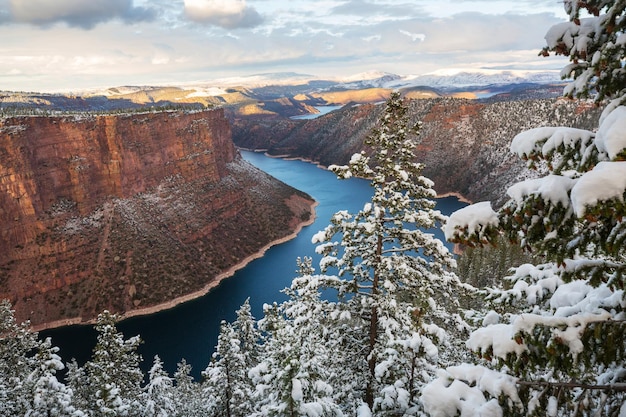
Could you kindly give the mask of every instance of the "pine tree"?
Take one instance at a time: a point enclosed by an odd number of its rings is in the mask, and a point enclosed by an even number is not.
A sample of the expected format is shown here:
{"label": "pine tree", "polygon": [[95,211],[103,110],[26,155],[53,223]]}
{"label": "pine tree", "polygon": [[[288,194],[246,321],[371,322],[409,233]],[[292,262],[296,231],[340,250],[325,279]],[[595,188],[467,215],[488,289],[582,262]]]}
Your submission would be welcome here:
{"label": "pine tree", "polygon": [[[478,203],[453,214],[446,234],[454,241],[476,244],[492,243],[500,232],[546,261],[542,265],[521,265],[509,279],[509,287],[492,293],[496,310],[508,306],[514,313],[491,314],[484,327],[472,333],[467,344],[484,358],[483,366],[450,367],[446,374],[425,389],[424,401],[428,411],[454,416],[468,404],[459,397],[476,399],[474,406],[503,410],[508,415],[618,415],[626,413],[625,365],[626,341],[625,307],[626,237],[626,164],[626,95],[624,73],[624,29],[626,1],[573,1],[567,0],[564,5],[571,21],[554,26],[547,34],[548,47],[543,51],[569,55],[573,63],[562,72],[575,78],[565,90],[565,94],[594,95],[598,102],[607,97],[614,99],[606,105],[596,133],[566,127],[540,128],[521,133],[512,140],[511,150],[527,161],[529,166],[548,171],[544,177],[515,184],[507,190],[510,200],[495,213],[488,203]],[[584,19],[579,16],[585,9],[592,15]]]}
{"label": "pine tree", "polygon": [[238,336],[240,341],[240,348],[243,359],[243,369],[250,369],[257,365],[262,354],[261,349],[261,344],[262,338],[261,333],[257,327],[256,320],[252,314],[249,297],[240,308],[236,312],[237,317],[234,323],[234,329]]}
{"label": "pine tree", "polygon": [[237,318],[233,324],[222,321],[215,354],[214,352],[211,362],[203,373],[204,378],[203,389],[211,415],[238,416],[247,416],[252,412],[253,406],[251,399],[253,395],[254,387],[248,375],[248,370],[257,365],[261,354],[261,334],[251,313],[249,299],[247,299],[237,312]]}
{"label": "pine tree", "polygon": [[238,416],[247,416],[252,412],[253,406],[251,399],[254,389],[253,385],[248,375],[248,370],[257,365],[261,353],[260,349],[261,335],[256,326],[255,320],[251,313],[251,308],[248,298],[237,312],[237,318],[234,323],[221,322],[216,350],[209,365],[203,373],[204,378],[203,389],[211,415]]}
{"label": "pine tree", "polygon": [[42,341],[38,340],[38,334],[30,329],[29,323],[17,324],[9,301],[4,300],[0,302],[0,359],[0,416],[15,416],[22,415],[31,417],[46,416],[52,415],[62,417],[80,417],[85,415],[74,406],[72,391],[55,377],[57,372],[65,367],[57,353],[59,349],[53,345],[49,338]]}
{"label": "pine tree", "polygon": [[173,415],[177,417],[205,417],[208,406],[205,401],[203,396],[200,384],[196,383],[191,375],[191,366],[183,359],[178,365],[174,377],[176,388],[174,399],[174,407],[175,411]]}
{"label": "pine tree", "polygon": [[290,298],[280,305],[274,304],[265,308],[265,316],[261,323],[262,328],[267,334],[264,359],[256,367],[251,369],[250,374],[256,386],[254,395],[256,406],[255,416],[338,416],[342,415],[339,405],[335,402],[335,391],[330,383],[333,379],[331,374],[336,366],[333,362],[341,359],[341,349],[331,349],[336,340],[331,339],[333,334],[328,331],[332,321],[327,312],[333,310],[327,307],[332,303],[321,300],[310,257],[303,260],[298,259],[298,270],[299,276],[285,292]]}
{"label": "pine tree", "polygon": [[624,17],[625,4],[623,0],[588,0],[584,1],[564,0],[565,11],[569,17],[569,21],[553,26],[546,35],[547,46],[542,50],[542,55],[549,56],[550,52],[569,57],[571,62],[562,71],[563,78],[576,79],[565,88],[565,96],[592,97],[599,102],[606,98],[618,98],[626,95],[626,73],[623,67],[623,63],[626,56],[626,45],[623,40],[626,24]]}
{"label": "pine tree", "polygon": [[218,338],[218,343],[216,347],[216,351],[213,355],[211,362],[203,372],[204,382],[204,389],[205,395],[208,399],[209,409],[209,415],[231,417],[235,416],[234,405],[237,386],[244,370],[243,365],[243,359],[240,353],[240,341],[237,337],[232,324],[222,321]]}
{"label": "pine tree", "polygon": [[157,355],[154,359],[153,364],[148,374],[149,378],[148,383],[145,388],[144,410],[143,415],[147,417],[168,417],[174,414],[176,404],[174,400],[175,393],[172,379],[163,368],[163,362]]}
{"label": "pine tree", "polygon": [[[374,195],[359,213],[338,212],[332,218],[329,226],[313,238],[314,243],[318,243],[317,252],[324,255],[320,264],[323,272],[336,267],[340,279],[327,281],[325,285],[336,289],[340,298],[344,299],[353,318],[361,320],[362,348],[351,362],[358,363],[364,358],[367,362],[366,372],[360,374],[365,386],[362,399],[373,412],[412,412],[417,405],[418,382],[429,362],[436,361],[438,355],[434,344],[445,332],[430,320],[438,314],[444,320],[446,308],[441,302],[450,303],[453,293],[460,283],[450,271],[456,264],[444,244],[425,230],[443,225],[446,217],[434,209],[436,195],[431,181],[421,175],[423,165],[415,161],[416,136],[420,126],[409,126],[408,108],[398,93],[394,92],[388,101],[379,127],[374,130],[365,143],[373,150],[370,157],[364,151],[353,156],[348,167],[330,166],[341,179],[357,176],[371,179]],[[416,372],[406,375],[400,372],[405,365]],[[419,357],[419,365],[414,361]]]}
{"label": "pine tree", "polygon": [[27,387],[26,383],[30,371],[36,368],[36,361],[31,352],[38,347],[37,334],[31,331],[28,323],[18,324],[15,320],[14,314],[9,300],[1,300],[0,305],[0,355],[1,359],[0,364],[0,415],[24,415],[29,410]]}
{"label": "pine tree", "polygon": [[78,417],[85,416],[83,412],[76,409],[73,404],[73,393],[68,387],[57,379],[56,373],[65,368],[58,354],[58,348],[53,346],[50,338],[46,338],[40,344],[36,358],[37,367],[32,371],[28,377],[26,385],[28,388],[29,409],[25,416],[32,417],[47,417],[51,416],[66,417]]}
{"label": "pine tree", "polygon": [[57,379],[56,373],[65,368],[58,354],[59,348],[52,345],[52,339],[38,340],[38,334],[32,331],[28,323],[17,325],[10,302],[4,299],[0,304],[0,416],[16,416],[21,415],[31,417],[47,416],[70,417],[81,417],[86,415],[74,405],[73,391]]}
{"label": "pine tree", "polygon": [[125,339],[122,333],[118,332],[115,323],[119,317],[106,311],[99,315],[95,326],[98,333],[96,346],[94,347],[92,359],[85,364],[82,369],[74,365],[69,367],[70,374],[68,379],[71,387],[77,397],[77,403],[87,405],[92,412],[92,416],[140,416],[143,411],[140,400],[142,388],[143,374],[139,366],[141,359],[136,350],[141,342],[138,336]]}

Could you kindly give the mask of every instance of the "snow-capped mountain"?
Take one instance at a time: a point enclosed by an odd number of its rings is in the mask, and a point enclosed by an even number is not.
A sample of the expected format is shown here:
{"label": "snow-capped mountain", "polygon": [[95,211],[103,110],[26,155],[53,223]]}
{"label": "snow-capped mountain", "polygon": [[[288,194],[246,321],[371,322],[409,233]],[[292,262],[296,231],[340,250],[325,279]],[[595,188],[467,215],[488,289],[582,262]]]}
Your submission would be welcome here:
{"label": "snow-capped mountain", "polygon": [[396,83],[389,84],[388,87],[427,86],[437,88],[464,87],[530,83],[542,84],[560,82],[560,71],[530,71],[508,70],[442,70],[422,75],[404,77]]}
{"label": "snow-capped mountain", "polygon": [[358,74],[340,81],[339,86],[350,89],[356,89],[370,87],[393,88],[397,89],[421,86],[442,89],[499,85],[521,84],[525,83],[544,84],[559,82],[560,76],[558,71],[530,71],[508,70],[456,70],[443,70],[421,75],[411,75],[403,76],[387,73],[377,72]]}
{"label": "snow-capped mountain", "polygon": [[348,89],[379,88],[387,88],[387,86],[404,79],[404,77],[399,75],[385,72],[375,71],[356,74],[340,79],[337,87],[342,87]]}

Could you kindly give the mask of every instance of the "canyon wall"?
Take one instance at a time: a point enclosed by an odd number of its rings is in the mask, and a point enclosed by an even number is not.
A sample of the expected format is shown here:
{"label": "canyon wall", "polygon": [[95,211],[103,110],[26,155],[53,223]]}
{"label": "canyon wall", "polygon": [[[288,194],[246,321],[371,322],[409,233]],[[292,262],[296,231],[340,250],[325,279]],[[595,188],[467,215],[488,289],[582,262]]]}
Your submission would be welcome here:
{"label": "canyon wall", "polygon": [[30,319],[34,325],[60,320],[87,321],[105,309],[120,313],[156,306],[207,288],[223,273],[272,242],[290,235],[296,227],[312,216],[310,197],[270,177],[243,161],[233,145],[229,123],[222,110],[197,112],[166,112],[109,116],[17,117],[0,120],[0,298],[8,298],[13,304],[18,320]]}
{"label": "canyon wall", "polygon": [[[569,126],[594,130],[597,126],[600,110],[587,102],[558,99],[541,99],[506,101],[439,98],[414,100],[410,101],[410,112],[413,123],[421,120],[423,124],[416,151],[419,161],[425,164],[424,174],[435,182],[435,190],[441,194],[458,193],[473,201],[488,200],[501,202],[505,189],[514,182],[534,174],[525,169],[525,164],[509,152],[509,145],[514,136],[522,131],[541,126]],[[304,158],[327,166],[331,164],[346,164],[353,153],[364,150],[363,142],[381,116],[384,105],[365,104],[356,106],[348,106],[315,119],[302,121],[275,117],[232,117],[233,139],[238,146],[254,149],[266,149],[270,154]]]}

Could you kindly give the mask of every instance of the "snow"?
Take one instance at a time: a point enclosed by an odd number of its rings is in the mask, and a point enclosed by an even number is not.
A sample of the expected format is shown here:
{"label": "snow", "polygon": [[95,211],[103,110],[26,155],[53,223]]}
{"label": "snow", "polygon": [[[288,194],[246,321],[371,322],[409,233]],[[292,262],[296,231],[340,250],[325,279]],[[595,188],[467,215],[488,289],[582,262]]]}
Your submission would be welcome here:
{"label": "snow", "polygon": [[568,317],[583,313],[600,314],[605,311],[620,307],[624,298],[624,290],[612,290],[605,284],[595,287],[588,285],[585,281],[577,280],[569,283],[563,284],[555,291],[550,301],[551,308],[555,309],[554,317]]}
{"label": "snow", "polygon": [[227,91],[225,89],[218,87],[208,87],[204,88],[198,87],[188,94],[187,94],[186,98],[203,97],[207,97],[218,96],[227,94]]}
{"label": "snow", "polygon": [[602,120],[600,125],[594,142],[599,151],[605,152],[612,161],[626,148],[626,106],[620,106],[609,112],[605,111],[602,116]]}
{"label": "snow", "polygon": [[546,414],[551,417],[555,417],[557,415],[558,409],[558,401],[555,396],[550,396],[548,403],[547,409],[546,410]]}
{"label": "snow", "polygon": [[556,48],[560,43],[564,44],[567,50],[587,51],[588,43],[595,33],[600,33],[598,26],[599,18],[585,18],[580,20],[580,24],[576,24],[572,22],[565,22],[554,25],[548,30],[545,39],[549,48]]}
{"label": "snow", "polygon": [[488,226],[494,226],[498,225],[499,221],[497,213],[493,210],[489,201],[486,201],[473,204],[456,211],[449,218],[444,230],[445,236],[447,240],[451,240],[454,236],[456,229],[463,230],[466,226],[468,235],[475,234],[480,235],[483,230]]}
{"label": "snow", "polygon": [[587,207],[592,207],[600,202],[615,199],[623,202],[623,197],[626,190],[626,162],[612,162],[604,161],[599,163],[590,171],[584,174],[576,183],[571,191],[571,200],[575,214],[579,217],[583,217],[587,211]]}
{"label": "snow", "polygon": [[372,413],[367,404],[363,403],[357,408],[357,417],[372,417]]}
{"label": "snow", "polygon": [[550,308],[557,309],[561,307],[571,306],[582,301],[592,288],[585,281],[577,280],[572,282],[561,285],[554,293],[550,299]]}
{"label": "snow", "polygon": [[534,265],[530,264],[523,264],[517,268],[514,275],[505,279],[515,282],[512,289],[507,291],[506,294],[511,295],[517,299],[525,297],[527,303],[531,305],[536,304],[545,297],[553,293],[562,282],[560,278],[557,274],[557,267],[553,264]]}
{"label": "snow", "polygon": [[589,131],[580,129],[565,127],[541,127],[522,132],[515,136],[512,141],[510,147],[511,152],[522,158],[526,157],[534,153],[540,152],[544,156],[561,146],[570,147],[575,146],[580,143],[582,147],[588,145],[594,137],[593,133]]}
{"label": "snow", "polygon": [[550,175],[540,178],[525,180],[511,186],[507,191],[507,195],[521,205],[527,196],[534,195],[539,195],[544,201],[549,202],[554,205],[561,203],[564,207],[568,207],[570,202],[569,193],[577,181],[568,177],[557,175]]}
{"label": "snow", "polygon": [[517,330],[514,326],[502,323],[503,324],[495,324],[484,327],[477,330],[472,333],[466,343],[467,347],[474,351],[485,353],[492,349],[493,356],[500,358],[505,359],[509,353],[514,353],[518,355],[524,352],[528,348],[523,342],[519,343],[514,340]]}
{"label": "snow", "polygon": [[500,314],[492,310],[485,315],[485,316],[482,322],[482,326],[487,326],[491,325],[498,324],[500,320]]}
{"label": "snow", "polygon": [[300,380],[296,378],[292,378],[292,386],[291,395],[292,399],[296,402],[299,402],[303,400],[304,394],[303,396],[302,384]]}
{"label": "snow", "polygon": [[304,415],[308,417],[323,417],[324,415],[324,408],[321,403],[313,402],[312,403],[308,403],[300,405],[300,410],[303,414]]}
{"label": "snow", "polygon": [[[446,371],[440,370],[436,379],[424,387],[421,399],[424,405],[424,409],[428,415],[435,417],[471,416],[492,417],[503,417],[503,411],[497,399],[503,393],[510,396],[516,404],[520,404],[516,392],[515,379],[499,372],[490,370],[484,367],[465,364],[460,366],[450,367]],[[489,399],[485,398],[484,391],[494,398]]]}

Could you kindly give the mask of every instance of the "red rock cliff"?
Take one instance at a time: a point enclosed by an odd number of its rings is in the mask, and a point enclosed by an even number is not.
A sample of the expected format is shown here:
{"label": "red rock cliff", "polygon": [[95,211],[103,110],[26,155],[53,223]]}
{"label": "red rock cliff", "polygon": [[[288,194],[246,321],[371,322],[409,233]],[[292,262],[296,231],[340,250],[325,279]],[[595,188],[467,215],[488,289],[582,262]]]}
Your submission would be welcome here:
{"label": "red rock cliff", "polygon": [[232,143],[229,125],[221,109],[196,113],[169,112],[115,116],[65,117],[20,117],[0,120],[0,298],[9,298],[13,303],[18,319],[31,319],[35,325],[62,319],[89,319],[105,308],[120,312],[160,304],[202,289],[217,275],[274,240],[291,233],[294,225],[310,217],[310,199],[274,180],[257,181],[264,174],[242,161]]}

